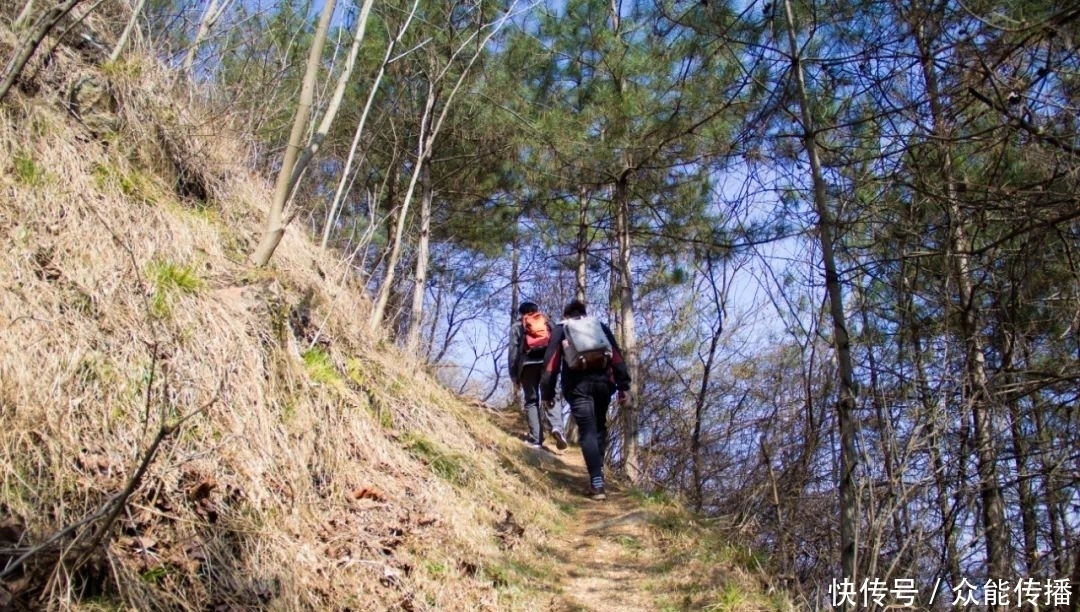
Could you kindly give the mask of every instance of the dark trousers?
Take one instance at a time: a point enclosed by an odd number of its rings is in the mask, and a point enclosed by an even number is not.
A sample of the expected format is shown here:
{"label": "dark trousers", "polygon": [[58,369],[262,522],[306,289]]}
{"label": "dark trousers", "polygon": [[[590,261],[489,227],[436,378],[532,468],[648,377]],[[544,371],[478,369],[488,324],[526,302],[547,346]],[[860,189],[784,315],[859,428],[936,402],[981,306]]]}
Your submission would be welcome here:
{"label": "dark trousers", "polygon": [[594,381],[582,381],[563,392],[571,407],[571,411],[579,430],[579,441],[592,486],[603,486],[603,466],[608,440],[607,414],[613,391],[612,385],[608,382]]}
{"label": "dark trousers", "polygon": [[541,400],[539,392],[539,384],[543,367],[542,363],[523,365],[518,379],[524,395],[524,408],[529,430],[530,443],[541,444],[544,439],[544,429],[541,418],[547,419],[549,430],[562,430],[562,419],[561,410],[555,405],[543,415],[541,415]]}

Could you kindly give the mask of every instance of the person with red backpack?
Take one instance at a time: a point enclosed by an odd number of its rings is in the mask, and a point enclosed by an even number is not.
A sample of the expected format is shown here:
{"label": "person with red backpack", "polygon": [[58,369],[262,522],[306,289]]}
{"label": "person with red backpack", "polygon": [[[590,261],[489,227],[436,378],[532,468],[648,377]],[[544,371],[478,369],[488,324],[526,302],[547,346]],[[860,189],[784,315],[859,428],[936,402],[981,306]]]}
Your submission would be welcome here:
{"label": "person with red backpack", "polygon": [[[525,301],[518,308],[520,319],[512,325],[508,355],[508,367],[511,380],[514,384],[515,392],[519,387],[524,395],[524,408],[529,430],[529,443],[536,448],[542,448],[544,439],[541,417],[541,400],[539,387],[545,353],[552,334],[551,324],[535,302]],[[563,428],[561,410],[555,407],[553,402],[545,402],[545,417],[558,449],[563,451],[567,446]]]}

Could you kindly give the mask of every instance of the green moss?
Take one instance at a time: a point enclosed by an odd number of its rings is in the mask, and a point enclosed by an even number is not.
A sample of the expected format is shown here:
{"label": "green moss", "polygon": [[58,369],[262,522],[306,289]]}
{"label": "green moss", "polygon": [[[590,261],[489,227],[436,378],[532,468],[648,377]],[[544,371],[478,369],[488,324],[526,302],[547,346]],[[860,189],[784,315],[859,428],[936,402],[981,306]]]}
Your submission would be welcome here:
{"label": "green moss", "polygon": [[671,505],[675,502],[669,493],[662,491],[645,491],[638,489],[633,489],[628,492],[630,497],[644,504],[660,506],[667,506]]}
{"label": "green moss", "polygon": [[13,160],[15,176],[20,182],[28,186],[35,187],[42,186],[45,182],[45,171],[28,153],[23,152],[14,154]]}
{"label": "green moss", "polygon": [[72,312],[88,318],[96,318],[101,315],[94,297],[73,283],[67,285],[67,290],[65,294],[66,301],[60,305],[64,312]]}
{"label": "green moss", "polygon": [[466,485],[470,481],[471,467],[469,461],[462,455],[445,451],[440,448],[433,442],[414,432],[410,432],[405,439],[405,448],[418,458],[426,463],[437,476],[455,485]]}
{"label": "green moss", "polygon": [[45,491],[45,484],[37,473],[39,471],[17,462],[4,476],[0,490],[9,509],[34,508],[40,501],[37,491],[39,487]]}
{"label": "green moss", "polygon": [[556,501],[555,504],[556,508],[562,513],[572,517],[578,514],[580,507],[578,504],[562,501]]}
{"label": "green moss", "polygon": [[390,430],[394,428],[394,422],[392,413],[388,410],[377,404],[373,404],[369,403],[370,409],[377,423],[384,429]]}
{"label": "green moss", "polygon": [[747,547],[729,545],[720,549],[722,553],[728,561],[745,569],[751,572],[757,572],[766,567],[769,562],[768,556],[763,552]]}
{"label": "green moss", "polygon": [[389,393],[396,396],[404,394],[408,390],[410,385],[403,379],[397,376],[392,377],[385,384]]}
{"label": "green moss", "polygon": [[508,566],[494,565],[487,565],[482,568],[477,576],[478,579],[490,581],[492,585],[498,588],[504,588],[513,583],[513,572]]}
{"label": "green moss", "polygon": [[[697,517],[674,504],[655,504],[649,523],[673,540],[672,554],[666,556],[663,562],[652,565],[648,571],[656,577],[659,585],[653,589],[670,595],[662,610],[709,610],[718,611],[751,609],[764,610],[781,610],[786,608],[783,597],[766,598],[755,591],[745,591],[740,584],[728,582],[725,576],[737,566],[750,575],[759,575],[769,562],[766,554],[748,547],[732,544],[717,531],[702,524]],[[700,568],[688,582],[671,582],[665,578],[671,570],[688,567]]]}
{"label": "green moss", "polygon": [[162,565],[143,572],[140,576],[143,581],[153,584],[156,584],[166,577],[168,573],[167,569]]}
{"label": "green moss", "polygon": [[535,566],[511,558],[508,562],[508,567],[514,575],[525,577],[536,580],[546,580],[553,579],[557,577],[553,572],[544,570]]}
{"label": "green moss", "polygon": [[307,372],[312,379],[318,382],[332,386],[337,387],[343,386],[343,380],[333,363],[329,354],[319,347],[314,347],[307,350],[301,355]]}
{"label": "green moss", "polygon": [[122,134],[115,131],[110,131],[101,135],[101,139],[107,146],[111,150],[121,149],[126,142]]}
{"label": "green moss", "polygon": [[29,247],[34,236],[30,229],[20,224],[12,233],[12,237],[15,243],[16,244],[21,247]]}
{"label": "green moss", "polygon": [[64,131],[64,127],[57,123],[53,115],[45,114],[36,114],[31,118],[30,125],[30,131],[33,135],[44,138],[49,138],[61,133]]}
{"label": "green moss", "polygon": [[73,379],[81,389],[86,389],[96,385],[113,385],[117,382],[119,377],[115,368],[104,354],[96,351],[88,351],[83,356],[76,367]]}
{"label": "green moss", "polygon": [[188,215],[210,226],[216,227],[220,227],[220,216],[217,210],[210,203],[199,201],[188,207],[184,207]]}

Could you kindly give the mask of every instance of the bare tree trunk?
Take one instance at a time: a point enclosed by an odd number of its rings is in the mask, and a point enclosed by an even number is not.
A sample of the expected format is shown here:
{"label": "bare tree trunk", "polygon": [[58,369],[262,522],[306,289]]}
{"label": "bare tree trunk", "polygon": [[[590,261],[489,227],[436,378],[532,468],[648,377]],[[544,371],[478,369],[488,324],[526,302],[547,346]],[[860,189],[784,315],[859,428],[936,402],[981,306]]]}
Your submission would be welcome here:
{"label": "bare tree trunk", "polygon": [[[512,250],[510,283],[511,291],[511,303],[508,315],[510,319],[506,329],[511,330],[518,320],[518,311],[520,296],[520,253],[521,231],[521,212],[515,219],[511,246]],[[517,384],[511,384],[511,405],[518,401],[519,393],[519,388]],[[509,330],[507,336],[507,350],[510,350],[509,342],[513,342]],[[497,377],[501,369],[497,367]],[[496,364],[501,363],[497,359]]]}
{"label": "bare tree trunk", "polygon": [[338,113],[352,74],[364,34],[369,13],[374,0],[365,0],[357,24],[347,61],[337,80],[334,93],[315,132],[302,152],[298,150],[300,140],[310,118],[314,95],[314,80],[317,75],[321,50],[325,45],[329,19],[333,13],[335,0],[325,4],[313,42],[313,51],[318,48],[319,52],[310,55],[302,89],[300,103],[283,164],[278,176],[272,205],[265,234],[253,256],[253,262],[258,266],[266,265],[280,241],[290,219],[283,216],[284,208],[300,180],[303,171],[318,152]]}
{"label": "bare tree trunk", "polygon": [[234,0],[220,0],[209,0],[209,1],[200,21],[198,29],[185,57],[183,65],[183,72],[189,79],[193,77],[192,71],[199,48],[218,21]]}
{"label": "bare tree trunk", "polygon": [[840,384],[839,395],[836,407],[840,437],[840,468],[839,487],[840,509],[840,555],[842,576],[859,584],[855,574],[857,567],[856,532],[858,500],[854,477],[857,460],[855,416],[856,393],[850,343],[845,320],[842,287],[837,271],[833,247],[835,222],[830,211],[820,158],[815,126],[810,109],[810,101],[805,82],[801,56],[795,33],[796,29],[791,0],[785,0],[784,4],[788,27],[787,36],[798,100],[805,148],[810,163],[813,186],[813,200],[818,219],[818,235],[822,250],[822,262],[825,269],[826,291],[829,299]]}
{"label": "bare tree trunk", "polygon": [[[398,193],[399,185],[394,177],[394,173],[388,172],[386,196],[383,201],[383,206],[386,211],[385,234],[385,245],[381,250],[377,262],[383,263],[389,260],[390,252],[393,245],[393,238],[398,222],[400,207],[398,204]],[[397,158],[395,154],[389,162],[396,167]]]}
{"label": "bare tree trunk", "polygon": [[[1017,502],[1019,506],[1023,539],[1023,571],[1021,575],[1030,576],[1034,574],[1038,564],[1037,515],[1037,506],[1032,485],[1032,469],[1029,463],[1029,454],[1031,450],[1031,443],[1024,431],[1025,418],[1017,398],[1012,396],[1008,401],[1010,431],[1017,486]],[[1007,329],[1002,335],[1004,345],[1001,350],[1002,360],[1001,369],[1006,373],[1018,371],[1016,360],[1018,333],[1013,329]],[[1011,378],[1016,378],[1010,374],[1005,374]]]}
{"label": "bare tree trunk", "polygon": [[400,208],[397,213],[397,223],[391,238],[389,256],[385,264],[385,270],[369,321],[369,328],[373,330],[378,328],[383,322],[386,315],[386,310],[396,273],[396,268],[400,259],[403,247],[404,233],[410,205],[418,180],[421,167],[425,162],[430,143],[430,136],[426,130],[430,126],[432,113],[436,102],[436,89],[434,81],[428,83],[428,93],[421,119],[417,150],[417,160]]}
{"label": "bare tree trunk", "polygon": [[132,14],[126,26],[109,57],[109,62],[114,62],[118,60],[126,48],[132,33],[135,29],[138,22],[139,15],[141,14],[147,0],[137,0],[136,5],[133,7]]}
{"label": "bare tree trunk", "polygon": [[[426,356],[436,355],[435,341],[439,320],[442,315],[442,310],[445,292],[442,290],[438,290],[435,295],[434,302],[431,309],[430,323],[428,329],[428,337],[424,348]],[[446,353],[451,340],[448,336],[444,345],[435,359],[429,361],[429,363],[438,363]]]}
{"label": "bare tree trunk", "polygon": [[344,66],[335,84],[335,89],[319,124],[308,144],[301,153],[293,172],[292,180],[293,190],[300,179],[301,174],[320,149],[339,111],[346,92],[350,84],[360,48],[365,36],[367,22],[374,0],[365,0],[358,17],[352,43]]}
{"label": "bare tree trunk", "polygon": [[514,232],[511,246],[512,250],[510,283],[511,287],[511,303],[509,315],[511,320],[509,324],[513,325],[517,320],[517,311],[519,306],[520,294],[520,226],[521,222],[520,217],[515,220]]}
{"label": "bare tree trunk", "polygon": [[[621,310],[619,271],[617,263],[619,259],[619,248],[618,241],[609,236],[610,250],[609,258],[612,264],[608,266],[608,308],[614,318]],[[620,406],[618,410],[618,426],[609,427],[609,437],[622,439],[624,428],[622,412],[626,407]],[[612,331],[621,345],[623,341],[622,336],[621,323],[616,317]],[[613,456],[616,444],[608,444],[607,454]],[[570,419],[570,424],[575,425],[574,419]]]}
{"label": "bare tree trunk", "polygon": [[[346,192],[345,187],[351,174],[357,149],[379,87],[394,50],[407,30],[416,12],[419,0],[416,0],[408,16],[398,32],[397,36],[389,42],[385,54],[373,81],[351,143],[348,156],[326,218],[320,248],[326,251],[329,241],[330,235],[340,207]],[[364,3],[364,10],[360,18],[366,22],[368,11],[371,5],[370,1]]]}
{"label": "bare tree trunk", "polygon": [[417,248],[417,257],[413,288],[411,314],[407,336],[407,345],[410,355],[418,356],[421,326],[423,321],[423,310],[429,262],[431,214],[433,194],[430,165],[430,160],[424,160],[421,165],[421,220]]}
{"label": "bare tree trunk", "polygon": [[986,370],[980,316],[970,256],[971,242],[965,227],[964,214],[959,205],[951,152],[948,147],[949,132],[934,64],[936,57],[921,25],[914,31],[919,48],[921,65],[934,128],[934,135],[942,154],[942,175],[945,185],[947,210],[950,221],[948,246],[951,258],[951,273],[955,283],[959,302],[955,308],[965,346],[964,394],[972,415],[988,574],[991,578],[1008,576],[1008,538],[1003,496],[997,474],[996,461],[995,435]]}
{"label": "bare tree trunk", "polygon": [[711,376],[723,329],[725,295],[721,291],[715,278],[713,257],[712,253],[706,253],[705,258],[707,279],[716,312],[716,323],[712,330],[708,351],[702,364],[702,376],[694,404],[694,419],[691,436],[691,453],[694,503],[695,509],[699,512],[703,509],[704,493],[704,474],[702,454],[702,431],[704,427],[705,413],[708,403],[708,394]]}
{"label": "bare tree trunk", "polygon": [[785,561],[793,568],[797,566],[797,556],[791,543],[791,532],[787,526],[784,516],[784,508],[781,502],[781,498],[777,476],[772,465],[773,461],[771,457],[765,435],[760,435],[759,440],[759,447],[762,463],[767,471],[770,496],[770,504],[774,512],[774,519],[776,523],[776,530],[779,540],[779,557]]}
{"label": "bare tree trunk", "polygon": [[636,335],[632,269],[631,265],[632,249],[630,206],[627,186],[629,169],[621,174],[615,185],[616,227],[618,246],[618,258],[616,263],[619,273],[619,304],[620,312],[619,325],[620,345],[631,377],[630,400],[621,406],[619,411],[623,434],[622,458],[626,475],[632,483],[638,484],[642,476],[638,446],[639,410],[638,402],[642,385]]}
{"label": "bare tree trunk", "polygon": [[[944,547],[943,558],[945,569],[950,585],[957,585],[962,578],[954,509],[950,503],[949,486],[946,466],[942,451],[946,444],[944,433],[945,425],[941,423],[942,411],[934,404],[924,354],[922,329],[917,321],[913,321],[907,326],[912,345],[915,382],[919,395],[920,404],[925,415],[927,446],[933,470],[935,489],[935,500],[941,519],[941,535]],[[915,295],[911,289],[912,281],[905,276],[904,294],[908,296]]]}
{"label": "bare tree trunk", "polygon": [[942,432],[943,426],[937,422],[939,409],[930,405],[929,425],[927,435],[936,491],[935,499],[942,521],[941,529],[944,546],[943,553],[946,572],[950,585],[958,585],[963,577],[961,571],[956,522],[956,503],[950,504],[949,484],[942,449],[947,443]]}
{"label": "bare tree trunk", "polygon": [[[48,10],[39,17],[30,31],[17,44],[9,61],[0,77],[0,100],[4,99],[25,66],[45,37],[59,21],[65,17],[81,0],[65,0]],[[29,16],[32,3],[28,3],[23,12],[15,21],[20,22]]]}
{"label": "bare tree trunk", "polygon": [[[1039,466],[1042,474],[1042,495],[1046,508],[1051,549],[1054,554],[1054,566],[1059,575],[1064,575],[1068,567],[1068,547],[1065,518],[1069,510],[1056,478],[1054,473],[1059,471],[1051,454],[1053,444],[1045,422],[1044,411],[1038,409],[1040,402],[1040,394],[1036,393],[1032,398],[1036,408],[1031,412],[1034,423],[1034,431],[1039,449],[1037,453]],[[1073,591],[1074,600],[1080,596],[1080,592]],[[1080,589],[1079,583],[1074,583],[1074,588]]]}
{"label": "bare tree trunk", "polygon": [[1076,552],[1072,572],[1070,579],[1071,585],[1070,612],[1080,612],[1080,545],[1075,546]]}
{"label": "bare tree trunk", "polygon": [[585,304],[586,296],[587,258],[589,236],[588,211],[588,188],[581,186],[579,196],[579,219],[577,245],[576,291],[575,295],[578,300]]}
{"label": "bare tree trunk", "polygon": [[263,236],[252,256],[252,263],[258,267],[266,266],[281,240],[285,230],[284,208],[295,186],[302,139],[311,117],[316,80],[331,18],[336,5],[336,0],[327,0],[323,7],[309,54],[297,107],[283,161],[276,179],[275,188]]}
{"label": "bare tree trunk", "polygon": [[[882,493],[884,498],[876,503],[876,507],[868,508],[868,514],[874,517],[881,516],[883,511],[887,516],[882,518],[882,522],[889,521],[891,534],[882,534],[880,529],[876,527],[873,537],[879,542],[886,537],[891,537],[894,550],[902,550],[909,539],[909,527],[915,524],[909,516],[903,475],[898,473],[897,437],[887,405],[888,400],[884,397],[880,386],[878,365],[875,350],[868,350],[867,355],[867,367],[870,378],[870,399],[874,408],[877,434],[887,486]],[[858,309],[864,329],[872,329],[867,306],[861,298]],[[875,554],[870,558],[871,566],[866,568],[869,575],[881,575],[873,565],[880,559],[880,555]],[[877,524],[877,520],[871,520],[871,524]]]}
{"label": "bare tree trunk", "polygon": [[1026,439],[1022,429],[1023,417],[1016,401],[1012,400],[1009,404],[1012,442],[1017,481],[1018,504],[1020,509],[1024,554],[1022,575],[1030,576],[1035,573],[1039,556],[1038,549],[1037,528],[1038,522],[1036,501],[1032,489],[1031,470],[1028,464],[1028,455],[1031,446]]}
{"label": "bare tree trunk", "polygon": [[988,389],[979,319],[975,299],[975,290],[968,256],[964,254],[970,250],[970,243],[963,228],[958,206],[952,206],[954,227],[952,242],[954,249],[954,272],[961,301],[960,308],[961,329],[966,341],[966,355],[965,388],[969,405],[972,412],[983,524],[985,535],[988,574],[992,576],[1008,576],[1008,539],[1004,514],[1004,502],[997,474],[995,438],[990,396]]}
{"label": "bare tree trunk", "polygon": [[18,31],[23,27],[26,21],[32,13],[34,9],[35,0],[28,0],[19,14],[15,18],[12,23],[12,31]]}

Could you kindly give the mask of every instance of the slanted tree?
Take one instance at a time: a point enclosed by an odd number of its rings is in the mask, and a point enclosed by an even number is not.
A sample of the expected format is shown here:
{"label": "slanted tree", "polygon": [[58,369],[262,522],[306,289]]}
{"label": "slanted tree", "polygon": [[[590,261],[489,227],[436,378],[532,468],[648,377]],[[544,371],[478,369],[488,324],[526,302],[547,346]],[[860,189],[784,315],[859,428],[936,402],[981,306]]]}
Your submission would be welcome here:
{"label": "slanted tree", "polygon": [[[79,4],[82,0],[63,0],[41,13],[34,22],[20,37],[8,61],[0,75],[0,102],[4,99],[32,56],[46,37],[56,26],[63,19]],[[33,2],[29,1],[16,19],[14,23],[24,23],[33,12]]]}

